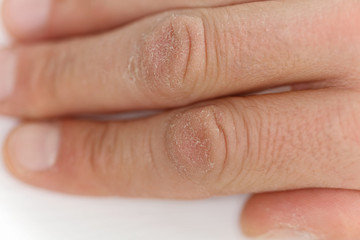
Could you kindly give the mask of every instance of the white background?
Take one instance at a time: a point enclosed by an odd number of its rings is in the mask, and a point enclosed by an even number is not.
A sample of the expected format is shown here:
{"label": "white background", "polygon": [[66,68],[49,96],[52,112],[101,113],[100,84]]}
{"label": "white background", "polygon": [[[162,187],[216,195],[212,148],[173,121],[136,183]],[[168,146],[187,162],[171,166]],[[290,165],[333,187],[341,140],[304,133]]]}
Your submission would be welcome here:
{"label": "white background", "polygon": [[[243,240],[238,225],[240,210],[246,197],[240,196],[188,202],[173,201],[140,200],[116,198],[104,199],[82,198],[60,195],[32,188],[21,183],[11,177],[4,168],[0,156],[0,240],[7,240],[119,240],[138,240],[142,239],[171,240]],[[0,116],[0,144],[2,144],[7,133],[16,122]],[[0,26],[0,42],[5,43],[6,38],[3,30]]]}

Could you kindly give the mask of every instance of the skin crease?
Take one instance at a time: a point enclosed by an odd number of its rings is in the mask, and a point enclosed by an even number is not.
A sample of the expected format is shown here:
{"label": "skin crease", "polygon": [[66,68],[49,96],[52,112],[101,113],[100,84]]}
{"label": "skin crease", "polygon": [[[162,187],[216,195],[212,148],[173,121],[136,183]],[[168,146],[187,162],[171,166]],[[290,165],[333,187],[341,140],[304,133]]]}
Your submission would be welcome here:
{"label": "skin crease", "polygon": [[[323,189],[286,191],[291,189],[336,188],[359,190],[358,163],[360,136],[358,131],[360,54],[360,35],[358,25],[360,21],[360,5],[358,1],[330,0],[310,0],[268,1],[229,6],[244,1],[147,1],[140,6],[140,1],[94,1],[85,8],[82,1],[57,1],[52,5],[51,16],[44,28],[32,34],[13,25],[7,9],[11,0],[6,0],[3,10],[7,27],[14,36],[22,40],[66,37],[60,41],[39,43],[27,46],[20,44],[10,50],[18,56],[17,83],[13,95],[0,104],[0,113],[36,119],[73,114],[181,107],[195,102],[287,84],[299,92],[261,96],[226,98],[166,112],[143,120],[106,123],[72,120],[60,121],[61,145],[55,167],[43,172],[30,172],[21,168],[8,151],[10,139],[5,147],[6,163],[10,171],[21,180],[36,186],[72,194],[191,199],[248,192],[272,192],[253,196],[245,207],[241,223],[245,234],[254,237],[266,234],[270,229],[286,229],[309,232],[309,236],[316,236],[321,240],[352,240],[360,238],[358,205],[360,197],[357,191]],[[113,31],[67,40],[74,35],[91,33],[132,22]],[[197,7],[148,17],[154,13],[184,7]],[[99,3],[102,10],[97,19],[92,12],[99,9]],[[222,8],[196,8],[200,6],[227,6]],[[120,9],[128,9],[127,14],[119,14]],[[71,24],[63,24],[65,14]],[[12,132],[10,140],[21,127]],[[87,97],[89,92],[95,93],[92,98]],[[78,14],[69,15],[72,10]],[[171,61],[178,62],[173,67]]]}

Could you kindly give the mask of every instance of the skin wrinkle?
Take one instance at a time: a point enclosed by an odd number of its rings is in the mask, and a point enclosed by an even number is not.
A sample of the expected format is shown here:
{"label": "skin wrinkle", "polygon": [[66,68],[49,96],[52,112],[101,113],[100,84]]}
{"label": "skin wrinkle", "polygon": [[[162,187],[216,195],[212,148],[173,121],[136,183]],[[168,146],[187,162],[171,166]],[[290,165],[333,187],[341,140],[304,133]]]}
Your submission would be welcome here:
{"label": "skin wrinkle", "polygon": [[[223,189],[229,189],[229,186],[234,183],[241,173],[243,174],[244,165],[246,157],[246,155],[242,154],[238,162],[240,163],[239,170],[236,170],[234,175],[233,161],[230,161],[232,153],[228,152],[235,147],[232,145],[235,144],[240,149],[248,149],[243,147],[243,137],[241,137],[239,141],[235,135],[235,139],[232,133],[235,133],[236,119],[233,112],[238,110],[233,106],[231,101],[228,101],[229,105],[226,107],[228,115],[225,120],[222,113],[220,117],[216,115],[217,119],[217,125],[224,140],[225,151],[222,157],[223,165],[217,178],[216,182],[222,182],[221,186],[220,191],[223,191]],[[227,192],[230,194],[233,192],[229,191]],[[245,131],[246,131],[245,125],[244,127]],[[222,122],[222,124],[219,123]],[[240,129],[240,127],[237,128]],[[226,179],[226,181],[223,180]]]}
{"label": "skin wrinkle", "polygon": [[[191,58],[191,54],[193,51],[193,45],[191,41],[189,40],[188,44],[189,44],[188,54],[187,59],[187,61],[185,61],[189,64],[186,64],[186,67],[184,72],[183,79],[186,79],[187,74],[188,76],[189,65]],[[185,26],[187,33],[187,34],[189,37],[191,33],[187,26]]]}
{"label": "skin wrinkle", "polygon": [[210,76],[208,75],[209,67],[209,53],[208,51],[209,47],[208,42],[207,31],[205,31],[206,27],[206,23],[205,23],[207,19],[205,14],[202,14],[201,18],[204,19],[201,21],[202,29],[202,33],[199,32],[199,39],[202,39],[202,43],[204,48],[204,57],[203,55],[204,63],[204,76]]}
{"label": "skin wrinkle", "polygon": [[[246,183],[247,186],[254,185],[254,181],[250,171],[248,169],[253,170],[260,165],[258,163],[249,162],[249,159],[258,159],[258,157],[251,156],[250,154],[254,144],[256,144],[256,140],[254,140],[255,135],[253,134],[254,124],[254,120],[257,118],[252,118],[250,113],[244,116],[243,109],[236,107],[230,100],[229,102],[233,109],[233,111],[229,111],[233,114],[232,115],[233,126],[242,126],[243,132],[235,129],[232,131],[236,133],[236,143],[240,146],[236,149],[240,149],[239,155],[242,156],[242,161],[239,161],[237,168],[238,174],[234,176],[228,184],[230,186],[239,180],[239,176],[241,179],[240,181]],[[236,120],[235,116],[240,116],[238,121],[241,123],[236,124]]]}

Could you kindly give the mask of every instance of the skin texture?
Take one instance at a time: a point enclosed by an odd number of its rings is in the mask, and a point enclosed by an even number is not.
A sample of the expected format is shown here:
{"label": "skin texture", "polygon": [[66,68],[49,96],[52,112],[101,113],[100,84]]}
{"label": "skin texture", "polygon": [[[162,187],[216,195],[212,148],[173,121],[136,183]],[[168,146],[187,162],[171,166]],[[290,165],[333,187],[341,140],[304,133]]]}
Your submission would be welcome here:
{"label": "skin texture", "polygon": [[[241,222],[244,232],[253,237],[265,234],[271,230],[288,229],[326,240],[351,240],[360,238],[358,202],[360,186],[358,157],[360,153],[359,114],[360,33],[358,28],[360,8],[359,1],[326,0],[253,1],[243,5],[241,1],[202,1],[198,3],[183,1],[147,1],[142,9],[137,1],[101,1],[103,13],[99,18],[89,18],[100,2],[95,1],[84,9],[82,1],[56,1],[52,4],[50,16],[42,29],[31,33],[17,27],[12,17],[7,0],[3,10],[7,27],[18,39],[23,40],[69,37],[61,40],[38,42],[34,44],[17,44],[7,49],[6,54],[16,59],[15,74],[14,90],[0,102],[0,113],[34,120],[20,126],[11,133],[4,149],[7,167],[16,177],[35,186],[72,194],[193,199],[241,193],[268,193],[255,195],[247,204]],[[88,113],[104,113],[145,109],[163,109],[176,108],[145,119],[102,123],[71,118],[57,120],[49,126],[45,119]],[[28,136],[24,144],[32,144],[40,137],[25,129],[52,129],[51,144],[22,148],[16,140],[19,136]],[[45,146],[57,149],[49,152],[46,164],[25,165],[16,159],[23,156],[41,158],[40,150],[34,153],[32,149],[41,149]],[[248,96],[244,94],[281,85],[290,85],[297,91],[263,96]],[[69,38],[77,35],[107,29],[121,26],[112,31],[76,38]],[[73,11],[77,12],[64,20],[75,23],[67,26],[58,24]],[[120,14],[124,3],[130,9],[126,14]],[[165,10],[172,10],[165,13],[150,15]],[[26,151],[19,153],[15,149],[30,149]],[[191,9],[174,10],[185,7],[196,7]],[[243,94],[236,97],[228,97],[235,94]]]}
{"label": "skin texture", "polygon": [[[209,102],[183,109],[168,112],[152,117],[136,121],[105,123],[93,123],[85,121],[71,120],[58,122],[61,141],[55,166],[45,172],[28,172],[15,161],[7,161],[11,171],[24,180],[43,187],[65,192],[84,194],[174,198],[195,198],[251,192],[278,191],[283,190],[322,187],[360,189],[358,170],[360,166],[358,162],[360,136],[353,131],[357,123],[352,112],[359,112],[360,104],[344,108],[345,102],[359,102],[357,92],[333,90],[324,90],[259,97],[233,98]],[[21,126],[9,137],[10,141],[16,133],[22,130]],[[11,160],[12,154],[6,150],[7,159]],[[340,161],[343,167],[337,168]],[[319,104],[311,105],[314,100]]]}
{"label": "skin texture", "polygon": [[101,0],[53,0],[49,5],[49,12],[46,23],[41,25],[35,29],[24,28],[20,21],[12,13],[17,11],[17,9],[12,9],[12,0],[5,0],[3,5],[4,21],[10,33],[18,39],[24,41],[63,37],[67,37],[71,35],[76,35],[92,33],[106,30],[123,25],[140,18],[157,13],[169,10],[189,8],[193,8],[223,6],[242,3],[253,2],[256,0],[175,0],[173,1],[163,0],[141,1],[143,0],[125,1]]}
{"label": "skin texture", "polygon": [[[30,118],[39,118],[86,113],[108,113],[112,112],[171,108],[187,105],[198,101],[285,85],[320,81],[326,79],[325,86],[344,87],[350,88],[358,82],[353,79],[359,71],[359,37],[357,24],[360,20],[356,10],[350,2],[339,7],[339,1],[317,3],[313,1],[299,1],[275,2],[271,1],[220,8],[175,12],[145,19],[115,31],[86,38],[49,43],[16,46],[10,50],[17,56],[16,83],[17,87],[11,96],[0,104],[2,113]],[[293,15],[285,25],[283,19]],[[295,15],[300,10],[306,15]],[[88,92],[95,93],[89,99]],[[162,49],[170,49],[167,51],[158,51]]]}

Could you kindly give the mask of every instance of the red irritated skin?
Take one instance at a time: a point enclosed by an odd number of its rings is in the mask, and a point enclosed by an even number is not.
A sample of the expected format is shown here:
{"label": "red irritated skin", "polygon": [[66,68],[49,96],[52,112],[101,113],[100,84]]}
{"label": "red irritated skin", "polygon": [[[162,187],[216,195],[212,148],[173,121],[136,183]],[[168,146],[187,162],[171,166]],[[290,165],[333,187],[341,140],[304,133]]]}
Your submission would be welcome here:
{"label": "red irritated skin", "polygon": [[[359,219],[360,161],[360,97],[359,93],[360,59],[360,2],[356,0],[293,0],[265,1],[152,1],[38,0],[32,5],[30,0],[6,0],[3,9],[5,22],[10,32],[22,42],[0,51],[0,113],[27,119],[9,135],[4,148],[5,162],[10,172],[23,181],[35,186],[69,194],[186,199],[195,199],[242,193],[255,193],[245,208],[241,223],[245,234],[262,239],[349,240],[360,239]],[[70,117],[75,115],[112,113],[159,108],[162,113],[142,119],[122,121],[98,122]],[[247,93],[285,85],[294,87],[291,92],[255,96]]]}

